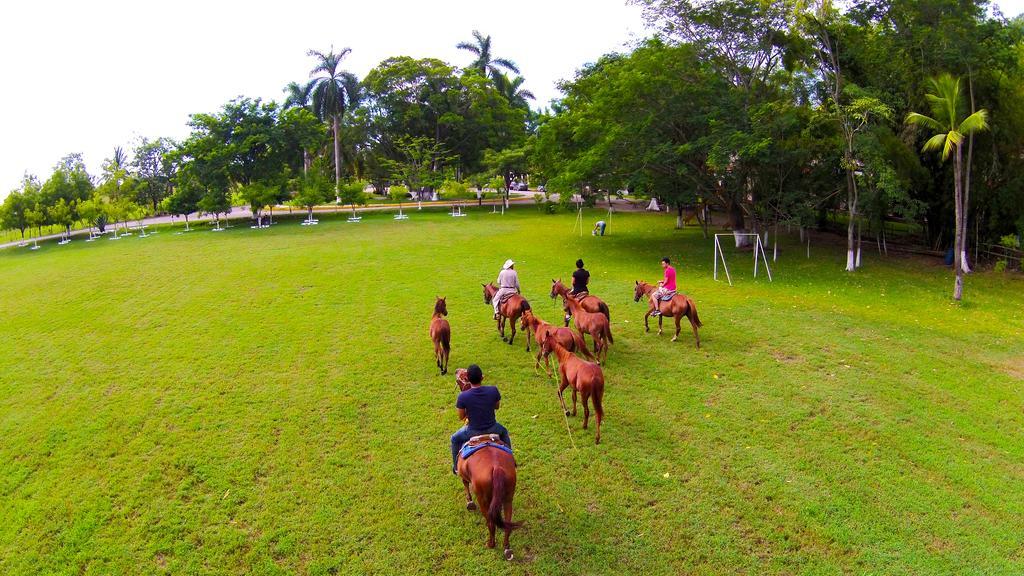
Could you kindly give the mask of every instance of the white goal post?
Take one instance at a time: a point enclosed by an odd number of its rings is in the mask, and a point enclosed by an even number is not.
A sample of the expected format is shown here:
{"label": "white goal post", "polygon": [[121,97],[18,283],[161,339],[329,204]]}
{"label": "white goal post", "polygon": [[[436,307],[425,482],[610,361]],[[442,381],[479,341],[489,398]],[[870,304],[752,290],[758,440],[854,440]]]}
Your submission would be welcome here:
{"label": "white goal post", "polygon": [[755,237],[753,254],[754,262],[754,270],[753,274],[756,279],[758,272],[758,260],[759,254],[762,261],[770,283],[772,279],[771,273],[761,238],[759,234],[753,233],[730,233],[720,234],[716,233],[714,240],[714,279],[718,281],[718,264],[720,259],[730,287],[733,285],[727,266],[723,250],[721,246],[720,237],[725,236],[733,238],[740,237]]}

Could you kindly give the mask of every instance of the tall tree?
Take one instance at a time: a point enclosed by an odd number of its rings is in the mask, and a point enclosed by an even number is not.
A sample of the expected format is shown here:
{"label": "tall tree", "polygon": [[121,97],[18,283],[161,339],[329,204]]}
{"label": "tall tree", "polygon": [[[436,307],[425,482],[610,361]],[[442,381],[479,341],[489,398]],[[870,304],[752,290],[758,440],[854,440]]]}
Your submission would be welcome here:
{"label": "tall tree", "polygon": [[963,192],[965,171],[963,166],[962,149],[965,137],[988,128],[988,112],[983,108],[963,117],[963,98],[960,91],[960,80],[948,74],[943,74],[931,80],[932,91],[927,96],[933,116],[912,112],[906,117],[906,123],[925,127],[936,133],[924,143],[923,151],[941,151],[941,159],[946,162],[952,154],[954,173],[954,207],[955,211],[954,256],[955,279],[953,297],[957,301],[962,300],[964,271],[961,260],[965,257],[964,241],[965,237],[964,229],[967,221],[967,209]]}
{"label": "tall tree", "polygon": [[175,145],[172,140],[165,138],[160,138],[151,141],[142,137],[134,151],[132,165],[137,180],[136,191],[136,198],[139,203],[150,205],[154,213],[163,199],[168,195],[170,183],[174,173],[175,167],[170,154]]}
{"label": "tall tree", "polygon": [[301,84],[293,81],[288,83],[282,91],[287,95],[282,105],[283,109],[300,108],[310,108],[310,98],[312,83],[308,82],[304,84]]}
{"label": "tall tree", "polygon": [[525,79],[519,75],[512,79],[504,74],[499,75],[500,81],[496,83],[498,89],[511,105],[518,108],[529,109],[529,101],[535,100],[535,95],[529,90],[522,88]]}
{"label": "tall tree", "polygon": [[473,54],[475,58],[468,68],[478,71],[481,76],[491,78],[498,86],[505,71],[520,74],[520,70],[514,62],[508,59],[495,57],[492,52],[492,39],[490,35],[485,36],[475,29],[472,33],[473,40],[468,42],[461,42],[457,44],[457,48]]}
{"label": "tall tree", "polygon": [[310,72],[311,80],[309,87],[311,104],[314,112],[318,117],[331,123],[334,146],[335,190],[336,201],[340,201],[341,169],[341,122],[346,111],[357,104],[359,97],[359,81],[352,73],[339,69],[342,60],[352,51],[345,47],[336,54],[332,48],[327,54],[312,49],[307,54],[317,59],[317,63]]}

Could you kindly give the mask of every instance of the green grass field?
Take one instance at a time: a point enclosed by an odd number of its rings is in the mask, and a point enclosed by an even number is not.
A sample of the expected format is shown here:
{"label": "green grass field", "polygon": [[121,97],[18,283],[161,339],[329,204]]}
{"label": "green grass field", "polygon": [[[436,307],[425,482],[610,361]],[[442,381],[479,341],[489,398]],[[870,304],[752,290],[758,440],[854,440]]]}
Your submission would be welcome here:
{"label": "green grass field", "polygon": [[[750,278],[749,255],[731,259],[735,287],[711,280],[711,244],[694,228],[675,232],[671,216],[615,215],[606,238],[570,235],[574,215],[541,216],[527,207],[502,216],[474,211],[465,219],[415,212],[407,223],[372,214],[356,226],[326,217],[313,229],[288,220],[269,230],[234,229],[108,242],[0,251],[0,497],[0,574],[1019,574],[1024,572],[1024,280],[982,272],[968,278],[965,305],[951,304],[951,274],[936,263],[867,254],[864,270],[848,276],[840,248],[814,247],[810,261],[795,244],[783,243],[773,283]],[[551,382],[536,373],[521,340],[512,348],[499,340],[480,292],[507,256],[516,259],[525,294],[543,319],[560,316],[548,293],[552,277],[567,277],[579,255],[593,272],[592,291],[610,303],[616,343],[608,360],[602,445],[570,417],[573,448]],[[484,519],[464,509],[461,484],[449,473],[448,435],[457,428],[453,377],[437,377],[427,330],[434,295],[447,295],[453,334],[452,368],[478,362],[504,395],[499,418],[512,432],[520,465],[515,517],[526,525],[513,534],[514,562],[484,547]],[[678,259],[681,285],[697,302],[704,325],[699,352],[685,330],[677,343],[642,331],[643,305],[631,302],[634,279],[658,279],[658,257]],[[586,228],[603,213],[586,214]]]}

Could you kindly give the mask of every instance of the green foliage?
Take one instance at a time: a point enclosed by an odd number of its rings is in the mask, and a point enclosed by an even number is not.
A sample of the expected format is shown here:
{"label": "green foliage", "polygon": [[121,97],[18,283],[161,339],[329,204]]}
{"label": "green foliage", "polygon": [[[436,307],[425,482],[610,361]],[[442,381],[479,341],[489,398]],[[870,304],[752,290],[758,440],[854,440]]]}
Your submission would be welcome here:
{"label": "green foliage", "polygon": [[340,198],[342,203],[354,206],[359,205],[366,205],[368,201],[368,197],[365,191],[369,184],[369,182],[362,180],[347,182],[341,188],[341,194]]}
{"label": "green foliage", "polygon": [[409,189],[418,192],[424,189],[436,189],[443,181],[443,173],[442,168],[454,158],[438,141],[423,137],[401,137],[394,143],[398,153],[398,159],[394,160],[388,159],[384,161],[392,180],[405,183]]}
{"label": "green foliage", "polygon": [[410,191],[407,186],[397,184],[391,186],[388,191],[389,197],[394,201],[400,203],[408,199]]}
{"label": "green foliage", "polygon": [[293,180],[290,185],[295,192],[291,200],[292,205],[306,208],[311,211],[316,205],[323,204],[332,198],[331,189],[331,183],[328,175],[328,165],[326,159],[321,157],[315,161],[307,173]]}
{"label": "green foliage", "polygon": [[449,178],[444,181],[440,187],[439,190],[443,199],[462,199],[475,198],[475,194],[469,192],[469,188],[465,183]]}

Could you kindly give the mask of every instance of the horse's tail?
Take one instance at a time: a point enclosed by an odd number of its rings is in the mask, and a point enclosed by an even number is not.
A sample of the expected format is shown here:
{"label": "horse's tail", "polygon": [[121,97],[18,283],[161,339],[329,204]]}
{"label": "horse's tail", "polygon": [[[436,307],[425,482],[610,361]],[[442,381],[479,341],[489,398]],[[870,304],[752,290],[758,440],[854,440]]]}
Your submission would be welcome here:
{"label": "horse's tail", "polygon": [[614,340],[612,334],[610,326],[610,321],[605,326],[603,331],[604,333],[604,337],[609,344],[614,344]]}
{"label": "horse's tail", "polygon": [[608,306],[605,302],[601,301],[599,307],[599,312],[603,314],[608,320],[610,325],[610,310]]}
{"label": "horse's tail", "polygon": [[450,327],[446,327],[440,331],[440,339],[443,349],[446,353],[450,352],[450,340],[451,336]]}
{"label": "horse's tail", "polygon": [[694,324],[698,328],[702,327],[702,323],[699,318],[695,305],[692,299],[687,298],[688,308],[688,315]]}
{"label": "horse's tail", "polygon": [[586,341],[579,334],[575,332],[571,332],[576,347],[587,359],[591,361],[595,361],[596,359],[592,352],[587,348]]}
{"label": "horse's tail", "polygon": [[531,307],[528,301],[524,298],[522,298],[522,304],[520,308],[520,312],[521,314],[526,312],[527,311],[531,310]]}
{"label": "horse's tail", "polygon": [[603,372],[600,378],[602,378],[601,382],[593,387],[592,396],[592,400],[599,425],[604,416],[603,405],[603,393],[604,389],[603,380]]}
{"label": "horse's tail", "polygon": [[[506,471],[501,466],[495,466],[492,470],[491,486],[492,490],[490,506],[487,512],[487,518],[498,527],[504,529],[506,525],[502,516],[502,512],[507,489],[506,482]],[[521,524],[510,522],[507,528],[512,530]]]}

